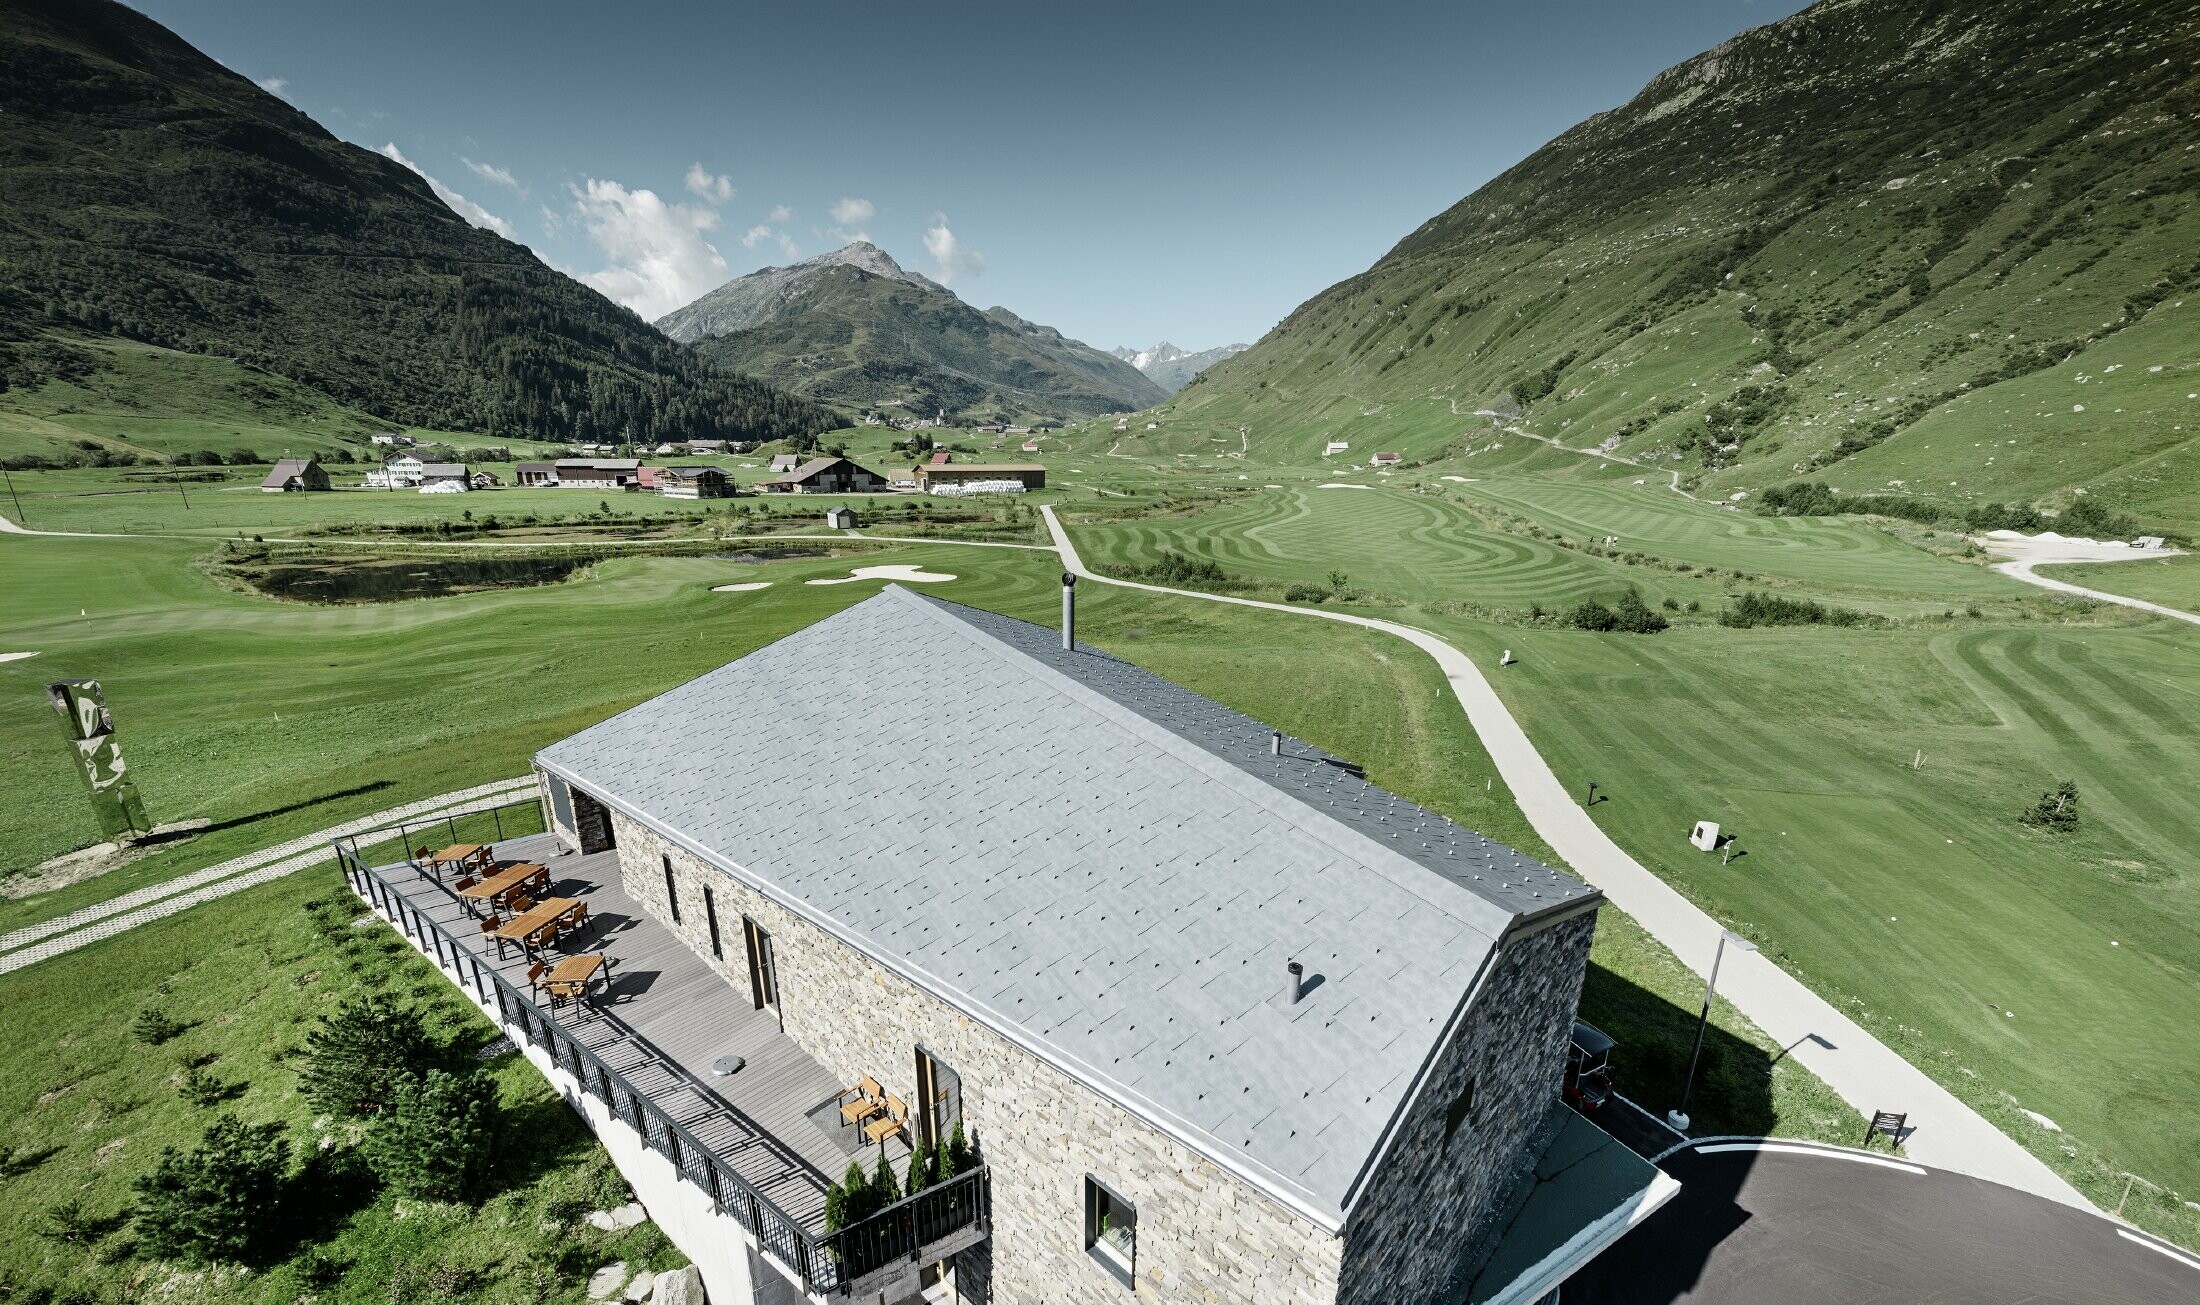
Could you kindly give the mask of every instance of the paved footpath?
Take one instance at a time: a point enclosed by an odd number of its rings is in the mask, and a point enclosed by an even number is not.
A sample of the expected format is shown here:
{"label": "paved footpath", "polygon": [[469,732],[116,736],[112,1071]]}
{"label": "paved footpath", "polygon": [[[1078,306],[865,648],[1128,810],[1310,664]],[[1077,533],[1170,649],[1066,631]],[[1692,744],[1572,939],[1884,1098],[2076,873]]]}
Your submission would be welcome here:
{"label": "paved footpath", "polygon": [[329,843],[336,838],[380,828],[403,820],[439,818],[508,802],[535,790],[535,780],[530,776],[497,781],[417,801],[368,815],[194,872],[136,890],[0,936],[0,974],[11,972],[207,902],[331,861]]}
{"label": "paved footpath", "polygon": [[[1938,1084],[1760,953],[1737,953],[1721,963],[1721,994],[1864,1115],[1890,1109],[1909,1114],[1908,1153],[1922,1163],[2011,1186],[2080,1208],[2092,1208],[2082,1195],[2045,1164]],[[1425,630],[1375,618],[1127,581],[1095,573],[1086,567],[1050,505],[1041,509],[1067,570],[1081,577],[1111,585],[1339,622],[1385,632],[1418,646],[1436,662],[1531,825],[1568,864],[1700,975],[1707,975],[1723,926],[1614,844],[1552,771],[1478,668],[1460,650]]]}

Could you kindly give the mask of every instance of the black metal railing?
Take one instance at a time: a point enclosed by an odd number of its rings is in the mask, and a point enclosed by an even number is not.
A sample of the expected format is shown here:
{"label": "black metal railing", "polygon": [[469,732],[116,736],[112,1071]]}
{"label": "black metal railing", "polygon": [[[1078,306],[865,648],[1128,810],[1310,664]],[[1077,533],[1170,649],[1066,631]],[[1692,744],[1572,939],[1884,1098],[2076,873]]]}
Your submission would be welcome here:
{"label": "black metal railing", "polygon": [[757,1244],[813,1295],[843,1295],[855,1281],[899,1263],[925,1263],[925,1250],[971,1228],[981,1234],[989,1228],[989,1171],[983,1166],[927,1189],[839,1232],[812,1233],[733,1169],[715,1151],[657,1105],[469,947],[411,901],[350,847],[339,841],[333,845],[343,874],[355,892],[433,957],[441,969],[486,1005],[492,1003],[503,1026],[517,1029],[627,1125],[756,1239]]}
{"label": "black metal railing", "polygon": [[498,799],[430,816],[399,820],[344,836],[337,841],[364,865],[366,860],[363,849],[394,841],[400,847],[395,859],[422,870],[415,856],[415,839],[424,838],[455,844],[465,840],[460,831],[461,822],[468,823],[475,839],[495,843],[547,833],[538,796]]}

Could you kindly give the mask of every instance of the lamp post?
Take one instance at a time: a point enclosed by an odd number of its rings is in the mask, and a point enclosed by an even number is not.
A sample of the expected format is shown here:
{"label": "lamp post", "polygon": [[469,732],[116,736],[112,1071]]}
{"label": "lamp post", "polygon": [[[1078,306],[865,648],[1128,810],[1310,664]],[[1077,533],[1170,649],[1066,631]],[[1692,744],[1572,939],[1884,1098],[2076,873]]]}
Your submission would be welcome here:
{"label": "lamp post", "polygon": [[1701,1012],[1679,1105],[1667,1115],[1667,1123],[1677,1131],[1685,1133],[1690,1123],[1687,1109],[1708,1023],[1708,1016],[1725,947],[1730,943],[1739,951],[1753,953],[1759,950],[1755,943],[1731,931],[1722,931],[1708,979]]}

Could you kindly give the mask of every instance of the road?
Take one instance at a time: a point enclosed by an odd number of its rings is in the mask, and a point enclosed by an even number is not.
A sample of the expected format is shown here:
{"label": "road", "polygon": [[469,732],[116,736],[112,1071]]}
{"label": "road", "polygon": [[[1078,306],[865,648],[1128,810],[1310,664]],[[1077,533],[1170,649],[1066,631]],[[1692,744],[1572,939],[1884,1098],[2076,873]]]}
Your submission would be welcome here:
{"label": "road", "polygon": [[1662,1166],[1681,1183],[1680,1193],[1564,1285],[1564,1305],[1912,1305],[1917,1302],[1961,1302],[1972,1305],[2178,1305],[2200,1299],[2200,1258],[2107,1219],[1976,1179],[1834,1148],[1718,1142],[1667,1157]]}
{"label": "road", "polygon": [[[1866,1117],[1881,1109],[1907,1113],[1912,1131],[1904,1142],[1909,1153],[1931,1165],[2007,1185],[2083,1209],[2092,1206],[2051,1168],[1762,954],[1729,951],[1721,966],[1721,994]],[[1050,505],[1040,508],[1067,571],[1099,583],[1355,625],[1393,635],[1425,651],[1436,663],[1531,825],[1568,864],[1700,975],[1708,974],[1723,926],[1618,847],[1555,775],[1479,669],[1461,650],[1427,631],[1378,618],[1133,582],[1098,574],[1085,565]]]}
{"label": "road", "polygon": [[2005,560],[1994,564],[1993,569],[2012,578],[2044,588],[2137,609],[2200,626],[2200,614],[2125,595],[2088,588],[2039,575],[2033,570],[2036,566],[2088,562],[2122,562],[2156,560],[2184,555],[2180,550],[2167,548],[2141,549],[2084,539],[2010,537],[2006,535],[1990,535],[1974,541]]}

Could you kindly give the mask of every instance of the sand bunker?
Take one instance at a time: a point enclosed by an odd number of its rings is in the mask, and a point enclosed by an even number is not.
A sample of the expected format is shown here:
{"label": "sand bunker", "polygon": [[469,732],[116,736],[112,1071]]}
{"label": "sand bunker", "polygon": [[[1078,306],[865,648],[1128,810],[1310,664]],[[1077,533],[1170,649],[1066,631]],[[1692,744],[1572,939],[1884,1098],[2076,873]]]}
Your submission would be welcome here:
{"label": "sand bunker", "polygon": [[1374,488],[1368,485],[1336,482],[1329,482],[1318,485],[1319,488],[1328,489],[1349,489],[1362,490]]}
{"label": "sand bunker", "polygon": [[775,582],[767,581],[758,581],[722,585],[713,587],[712,592],[726,593],[733,592],[750,592],[769,588]]}
{"label": "sand bunker", "polygon": [[0,663],[9,662],[31,658],[40,655],[34,651],[26,652],[12,652],[0,653]]}
{"label": "sand bunker", "polygon": [[1476,483],[1476,479],[1455,475],[1446,475],[1441,478],[1446,481],[1460,483]]}
{"label": "sand bunker", "polygon": [[915,564],[888,564],[855,568],[847,577],[813,579],[805,582],[811,585],[830,585],[872,580],[919,582],[945,582],[957,579],[954,574],[928,571]]}

